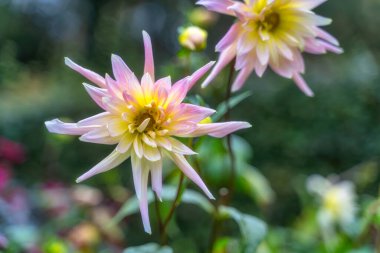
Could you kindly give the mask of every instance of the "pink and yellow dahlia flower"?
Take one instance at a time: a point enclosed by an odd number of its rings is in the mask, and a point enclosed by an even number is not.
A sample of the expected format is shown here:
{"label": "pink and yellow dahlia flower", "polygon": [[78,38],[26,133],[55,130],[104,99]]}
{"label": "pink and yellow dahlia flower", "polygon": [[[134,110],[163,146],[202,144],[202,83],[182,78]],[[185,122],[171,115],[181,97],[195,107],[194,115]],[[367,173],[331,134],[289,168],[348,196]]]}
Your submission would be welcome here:
{"label": "pink and yellow dahlia flower", "polygon": [[237,130],[250,127],[247,122],[202,123],[201,121],[215,112],[215,110],[182,102],[191,88],[212,66],[213,62],[208,63],[193,74],[172,84],[169,76],[155,81],[152,47],[149,35],[143,31],[145,51],[145,63],[144,74],[140,82],[120,57],[115,55],[111,56],[114,79],[107,74],[103,77],[74,63],[66,57],[65,63],[71,68],[81,74],[99,87],[83,83],[91,98],[105,111],[94,116],[82,120],[76,123],[65,123],[57,119],[52,120],[45,123],[49,131],[54,133],[74,135],[80,135],[80,141],[103,144],[117,144],[115,150],[103,160],[76,180],[80,182],[100,173],[107,171],[119,165],[130,157],[136,194],[139,200],[141,214],[145,231],[151,233],[148,211],[147,188],[149,174],[151,174],[152,188],[160,198],[162,187],[162,160],[164,156],[172,160],[184,174],[202,189],[209,198],[214,198],[200,177],[187,161],[184,155],[192,155],[196,153],[174,137],[196,137],[206,135],[220,138]]}
{"label": "pink and yellow dahlia flower", "polygon": [[308,86],[301,75],[306,70],[301,52],[306,52],[314,54],[323,54],[328,51],[336,53],[343,52],[336,38],[318,27],[330,24],[331,20],[316,14],[311,10],[327,0],[245,0],[244,2],[228,0],[201,0],[196,3],[202,5],[209,10],[237,17],[237,21],[229,30],[216,46],[216,51],[221,53],[218,61],[211,73],[202,85],[203,87],[208,85],[227,64],[236,58],[235,68],[239,73],[232,86],[233,91],[239,90],[253,71],[261,78],[268,66],[276,73],[286,78],[293,79],[299,88],[308,96],[313,96],[313,92]]}

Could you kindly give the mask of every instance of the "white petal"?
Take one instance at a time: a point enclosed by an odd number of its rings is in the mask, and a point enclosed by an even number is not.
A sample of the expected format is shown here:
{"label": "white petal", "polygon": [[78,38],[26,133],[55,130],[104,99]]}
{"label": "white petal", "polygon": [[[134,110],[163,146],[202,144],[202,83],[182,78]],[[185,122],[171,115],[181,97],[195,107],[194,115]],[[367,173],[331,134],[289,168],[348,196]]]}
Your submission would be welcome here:
{"label": "white petal", "polygon": [[130,156],[130,153],[126,153],[122,154],[118,152],[115,150],[108,156],[103,160],[77,179],[76,182],[78,183],[83,181],[97,174],[110,170],[119,165],[124,161]]}

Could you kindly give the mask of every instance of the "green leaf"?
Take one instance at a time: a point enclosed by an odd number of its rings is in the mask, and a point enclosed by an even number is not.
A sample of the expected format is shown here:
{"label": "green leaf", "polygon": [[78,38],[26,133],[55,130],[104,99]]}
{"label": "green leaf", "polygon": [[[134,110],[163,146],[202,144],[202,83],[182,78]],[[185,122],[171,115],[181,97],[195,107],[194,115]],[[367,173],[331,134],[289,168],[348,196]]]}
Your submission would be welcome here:
{"label": "green leaf", "polygon": [[237,185],[255,201],[261,205],[267,205],[273,201],[275,195],[267,179],[255,168],[247,164],[247,168],[241,171],[238,175],[238,183]]}
{"label": "green leaf", "polygon": [[[214,209],[213,205],[209,201],[204,195],[195,191],[188,189],[186,189],[182,195],[181,202],[184,203],[197,205],[207,212],[212,213]],[[124,204],[119,211],[112,220],[111,225],[115,224],[121,221],[125,217],[138,212],[139,210],[139,205],[137,197],[135,195],[128,200]],[[177,188],[176,186],[172,186],[166,185],[168,186],[163,186],[162,197],[163,201],[172,201],[175,199]],[[152,203],[154,201],[154,197],[153,193],[150,189],[148,192],[148,203]]]}
{"label": "green leaf", "polygon": [[[240,103],[253,94],[249,91],[246,91],[246,92],[239,94],[231,98],[228,103],[229,107],[230,108],[232,109],[233,108]],[[225,102],[223,102],[217,106],[216,112],[212,117],[213,122],[215,122],[221,119],[221,118],[227,111],[227,103]]]}
{"label": "green leaf", "polygon": [[155,243],[150,243],[140,246],[130,247],[124,250],[123,253],[173,253],[173,251],[170,247],[166,246],[161,246]]}
{"label": "green leaf", "polygon": [[258,246],[264,238],[267,232],[267,227],[265,223],[259,219],[253,216],[241,213],[241,212],[234,208],[225,206],[221,206],[219,210],[222,216],[226,216],[235,220],[239,226],[242,237],[241,242],[242,253],[250,253],[255,252]]}

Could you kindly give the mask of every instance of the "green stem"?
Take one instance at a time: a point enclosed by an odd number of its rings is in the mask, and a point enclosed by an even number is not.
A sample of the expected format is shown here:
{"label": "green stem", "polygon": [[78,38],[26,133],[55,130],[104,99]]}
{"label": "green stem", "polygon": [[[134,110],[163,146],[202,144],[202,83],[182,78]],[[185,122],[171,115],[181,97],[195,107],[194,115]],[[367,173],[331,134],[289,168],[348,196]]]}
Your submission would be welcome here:
{"label": "green stem", "polygon": [[155,200],[155,210],[158,222],[158,229],[161,236],[163,233],[163,224],[161,215],[160,210],[159,204],[159,200],[156,194],[154,194]]}
{"label": "green stem", "polygon": [[[226,136],[227,144],[227,150],[230,162],[230,166],[231,170],[228,185],[228,190],[229,190],[226,201],[228,203],[232,198],[232,196],[234,192],[235,184],[236,172],[236,168],[235,155],[233,151],[231,134],[230,134]],[[226,97],[225,99],[227,108],[225,116],[225,121],[229,121],[230,120],[231,108],[230,106],[231,90],[232,81],[235,71],[234,67],[235,63],[235,59],[231,62],[230,67],[228,81],[226,89]]]}
{"label": "green stem", "polygon": [[[232,144],[231,135],[226,136],[227,142],[227,149],[230,162],[231,169],[231,173],[229,179],[228,186],[228,190],[227,194],[221,193],[225,191],[220,191],[220,197],[217,203],[216,203],[214,216],[213,223],[210,236],[209,248],[209,252],[212,252],[215,243],[219,234],[222,229],[222,223],[218,216],[219,214],[219,206],[223,204],[226,205],[231,200],[232,196],[234,190],[236,173],[235,156],[233,152]],[[229,74],[227,83],[226,98],[225,98],[227,109],[225,116],[225,121],[229,121],[230,117],[231,110],[229,102],[231,95],[231,88],[234,72],[235,58],[230,64]]]}
{"label": "green stem", "polygon": [[163,244],[167,244],[167,227],[170,221],[174,214],[174,212],[176,208],[179,204],[182,190],[182,186],[184,181],[184,174],[181,172],[179,181],[176,193],[175,199],[174,199],[168,215],[162,224],[161,243]]}

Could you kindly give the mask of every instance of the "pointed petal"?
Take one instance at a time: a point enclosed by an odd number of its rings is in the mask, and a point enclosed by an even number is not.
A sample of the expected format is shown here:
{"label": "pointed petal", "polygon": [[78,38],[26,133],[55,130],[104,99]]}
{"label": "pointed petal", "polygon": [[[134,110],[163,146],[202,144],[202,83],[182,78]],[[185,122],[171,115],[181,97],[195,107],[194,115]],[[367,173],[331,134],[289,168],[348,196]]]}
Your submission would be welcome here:
{"label": "pointed petal", "polygon": [[186,176],[190,179],[203,190],[206,195],[211,199],[215,199],[202,180],[196,172],[187,161],[184,157],[183,155],[175,154],[177,153],[168,152],[170,157],[173,161]]}
{"label": "pointed petal", "polygon": [[198,80],[204,76],[204,74],[208,72],[211,67],[215,64],[215,61],[211,61],[193,73],[187,81],[188,86],[188,90],[190,90],[195,84]]}
{"label": "pointed petal", "polygon": [[86,83],[83,83],[84,87],[90,96],[101,108],[105,110],[102,100],[103,97],[109,96],[106,89],[95,87]]}
{"label": "pointed petal", "polygon": [[198,0],[200,1],[196,2],[197,5],[201,5],[207,8],[208,10],[234,16],[234,12],[233,11],[228,9],[228,7],[234,4],[234,2],[230,0]]}
{"label": "pointed petal", "polygon": [[92,82],[100,87],[105,88],[106,86],[104,78],[102,77],[98,74],[92,71],[82,67],[77,64],[70,59],[66,57],[65,58],[65,64],[69,67],[75,71],[79,73],[86,78]]}
{"label": "pointed petal", "polygon": [[233,24],[225,35],[217,44],[215,48],[216,53],[217,52],[221,52],[233,43],[236,38],[237,38],[239,30],[239,26],[236,22],[235,24]]}
{"label": "pointed petal", "polygon": [[166,139],[169,140],[171,144],[172,149],[172,153],[173,152],[183,155],[191,155],[198,154],[192,150],[184,144],[181,142],[173,138],[170,137]]}
{"label": "pointed petal", "polygon": [[183,104],[178,105],[178,111],[173,112],[173,121],[190,121],[192,122],[197,123],[202,120],[215,113],[215,110],[205,107],[195,105],[191,104],[181,103]]}
{"label": "pointed petal", "polygon": [[183,137],[197,137],[205,135],[209,135],[213,137],[221,138],[229,134],[238,130],[248,128],[252,126],[249,123],[245,122],[241,122],[237,121],[237,122],[232,121],[230,122],[219,123],[199,124],[197,125],[197,129],[189,134],[183,135]]}
{"label": "pointed petal", "polygon": [[311,90],[305,81],[300,74],[297,73],[293,75],[293,79],[296,84],[300,89],[303,92],[308,96],[311,97],[315,96],[314,95],[313,91]]}
{"label": "pointed petal", "polygon": [[154,86],[153,81],[149,73],[145,73],[142,78],[141,82],[141,86],[145,99],[146,103],[148,103],[148,104],[152,101],[154,93]]}
{"label": "pointed petal", "polygon": [[128,123],[122,120],[120,119],[122,118],[117,118],[113,120],[108,121],[107,128],[110,134],[110,136],[114,137],[119,136],[125,133],[128,129]]}
{"label": "pointed petal", "polygon": [[257,56],[262,66],[263,65],[267,65],[268,63],[270,54],[269,53],[269,48],[266,44],[262,43],[258,43],[257,46],[257,51],[256,49]]}
{"label": "pointed petal", "polygon": [[209,85],[211,82],[227,64],[232,61],[232,60],[236,55],[236,47],[235,45],[231,45],[222,52],[221,53],[219,58],[215,66],[208,77],[206,79],[202,84],[202,88],[203,88]]}
{"label": "pointed petal", "polygon": [[[96,138],[92,137],[94,136],[88,137],[88,134],[84,134],[86,135],[82,135],[79,139],[80,141],[92,143],[98,144],[109,145],[114,145],[118,143],[119,143],[120,138],[118,137],[105,136]],[[108,132],[105,128],[104,130],[100,130],[108,134]],[[96,130],[92,130],[94,131]],[[92,131],[91,132],[88,133],[91,133]]]}
{"label": "pointed petal", "polygon": [[338,40],[330,34],[322,29],[318,27],[316,27],[317,35],[320,38],[336,46],[338,46],[340,45]]}
{"label": "pointed petal", "polygon": [[153,57],[152,46],[150,37],[147,32],[143,31],[143,36],[145,52],[145,60],[144,73],[149,73],[151,77],[154,81],[155,78],[154,67],[154,61]]}
{"label": "pointed petal", "polygon": [[162,78],[156,81],[155,85],[161,87],[162,87],[168,92],[170,91],[171,87],[171,77],[169,76]]}
{"label": "pointed petal", "polygon": [[131,160],[133,177],[134,185],[137,198],[140,199],[141,197],[141,183],[142,165],[142,160],[134,153],[136,152],[131,152]]}
{"label": "pointed petal", "polygon": [[149,218],[148,202],[147,189],[148,185],[149,169],[143,167],[142,169],[141,182],[141,195],[139,199],[139,203],[144,229],[146,233],[151,234],[151,228]]}
{"label": "pointed petal", "polygon": [[123,153],[128,152],[134,140],[134,136],[126,133],[120,140],[119,144],[117,145],[116,149],[119,153]]}
{"label": "pointed petal", "polygon": [[114,80],[107,74],[106,74],[105,78],[106,82],[106,85],[109,93],[113,95],[115,97],[122,98],[122,92],[118,85],[118,83]]}
{"label": "pointed petal", "polygon": [[77,179],[76,182],[78,183],[83,181],[95,175],[109,170],[114,168],[119,165],[128,158],[130,154],[128,153],[121,154],[117,151],[113,151],[112,153],[103,160]]}
{"label": "pointed petal", "polygon": [[188,91],[188,85],[186,80],[186,82],[182,82],[178,81],[172,86],[165,104],[167,105],[170,104],[180,104],[186,96]]}
{"label": "pointed petal", "polygon": [[151,119],[150,118],[146,118],[138,127],[138,129],[137,127],[138,132],[142,133],[144,130],[145,132],[145,130],[149,123]]}
{"label": "pointed petal", "polygon": [[125,63],[120,56],[114,54],[113,53],[111,57],[112,67],[113,73],[115,78],[120,85],[120,88],[126,88],[126,85],[129,79],[132,77],[133,73]]}
{"label": "pointed petal", "polygon": [[171,142],[167,139],[169,138],[161,137],[157,136],[155,140],[158,145],[159,146],[164,148],[169,151],[172,151],[172,147]]}
{"label": "pointed petal", "polygon": [[97,114],[88,118],[81,120],[77,123],[79,127],[80,126],[102,126],[106,125],[108,121],[116,117],[108,112],[103,112],[98,114]]}
{"label": "pointed petal", "polygon": [[242,69],[239,73],[234,82],[231,89],[233,93],[241,89],[244,84],[252,72],[253,70],[253,66],[251,65],[252,66],[247,66]]}
{"label": "pointed petal", "polygon": [[97,127],[91,126],[80,126],[79,127],[77,123],[65,123],[58,119],[53,119],[55,120],[47,121],[45,122],[45,126],[46,126],[49,132],[54,133],[62,134],[75,135],[81,135],[86,133],[96,128]]}
{"label": "pointed petal", "polygon": [[154,148],[158,147],[157,146],[156,142],[146,134],[144,132],[142,135],[142,141],[146,144]]}
{"label": "pointed petal", "polygon": [[152,162],[157,161],[161,159],[161,154],[158,148],[157,147],[155,148],[148,145],[143,144],[143,151],[144,157],[148,160]]}
{"label": "pointed petal", "polygon": [[143,147],[140,139],[138,135],[137,135],[134,140],[133,144],[134,150],[137,156],[141,159],[143,156]]}
{"label": "pointed petal", "polygon": [[152,188],[156,193],[159,199],[161,200],[162,186],[162,161],[161,159],[159,160],[151,163],[151,174]]}

